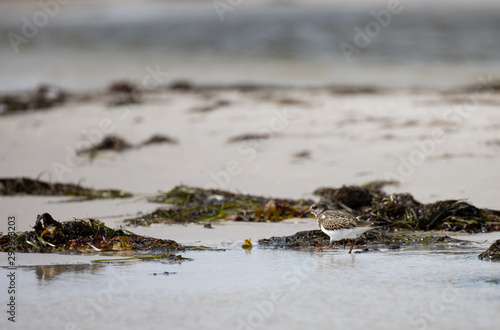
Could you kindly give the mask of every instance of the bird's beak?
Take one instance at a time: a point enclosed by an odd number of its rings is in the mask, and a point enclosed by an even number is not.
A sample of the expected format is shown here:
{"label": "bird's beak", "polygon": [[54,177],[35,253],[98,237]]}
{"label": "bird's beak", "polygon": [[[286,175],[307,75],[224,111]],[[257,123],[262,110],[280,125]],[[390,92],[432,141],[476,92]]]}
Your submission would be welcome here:
{"label": "bird's beak", "polygon": [[307,211],[300,216],[304,216],[307,215],[311,213],[311,210],[309,210]]}

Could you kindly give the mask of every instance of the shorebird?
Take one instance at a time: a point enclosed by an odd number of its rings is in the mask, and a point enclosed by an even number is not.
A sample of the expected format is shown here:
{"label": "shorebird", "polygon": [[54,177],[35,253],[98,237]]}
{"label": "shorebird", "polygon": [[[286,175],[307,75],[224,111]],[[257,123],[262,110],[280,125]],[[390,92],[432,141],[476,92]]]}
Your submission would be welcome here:
{"label": "shorebird", "polygon": [[321,251],[328,248],[332,248],[334,242],[343,239],[352,239],[352,244],[349,253],[351,253],[357,238],[365,232],[374,228],[374,224],[370,222],[360,220],[350,214],[343,211],[335,210],[329,210],[326,204],[319,202],[312,205],[308,211],[302,215],[306,215],[311,213],[316,216],[316,221],[321,230],[330,237],[330,245],[316,249],[315,251]]}

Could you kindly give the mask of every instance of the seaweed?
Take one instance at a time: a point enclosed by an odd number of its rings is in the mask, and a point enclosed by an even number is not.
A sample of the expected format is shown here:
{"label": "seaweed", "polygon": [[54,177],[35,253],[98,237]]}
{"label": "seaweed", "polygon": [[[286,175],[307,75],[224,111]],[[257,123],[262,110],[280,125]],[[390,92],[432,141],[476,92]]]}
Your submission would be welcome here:
{"label": "seaweed", "polygon": [[109,94],[113,95],[113,99],[107,104],[111,107],[116,107],[121,106],[141,103],[141,93],[138,87],[133,83],[126,81],[116,81],[118,82],[111,83],[108,88]]}
{"label": "seaweed", "polygon": [[[396,183],[391,181],[375,181],[362,186],[343,186],[339,188],[319,188],[313,193],[320,196],[321,201],[326,203],[333,209],[344,209],[361,219],[373,222],[383,229],[391,231],[406,230],[434,230],[478,232],[500,231],[500,211],[478,208],[462,200],[448,200],[425,204],[419,202],[409,193],[386,194],[382,189],[383,186]],[[171,207],[162,207],[151,213],[124,221],[132,225],[149,225],[153,223],[165,223],[208,222],[219,220],[250,221],[280,221],[288,218],[299,217],[313,201],[305,200],[282,199],[232,193],[228,191],[179,186],[166,193],[150,197],[149,202],[167,204]]]}
{"label": "seaweed", "polygon": [[170,84],[169,89],[173,90],[182,91],[189,91],[193,90],[194,87],[192,83],[186,80],[177,80],[179,81],[174,81],[174,82]]}
{"label": "seaweed", "polygon": [[231,103],[230,101],[226,100],[218,100],[212,104],[194,108],[190,111],[198,113],[204,113],[209,112],[225,107],[229,106]]}
{"label": "seaweed", "polygon": [[305,150],[297,152],[292,155],[294,158],[301,159],[310,159],[311,157],[311,152],[308,150]]}
{"label": "seaweed", "polygon": [[146,146],[147,145],[158,144],[167,143],[172,144],[176,144],[179,142],[175,139],[164,135],[156,134],[154,135],[151,136],[151,137],[140,144],[139,143],[138,147]]}
{"label": "seaweed", "polygon": [[132,148],[132,145],[123,139],[117,136],[113,135],[108,135],[103,138],[101,142],[89,148],[79,150],[77,154],[82,154],[87,153],[91,155],[91,157],[95,156],[96,152],[110,150],[120,152]]}
{"label": "seaweed", "polygon": [[426,204],[421,203],[408,193],[386,194],[381,188],[385,185],[395,182],[378,181],[362,186],[343,186],[339,188],[319,188],[313,193],[319,195],[321,200],[334,208],[347,210],[363,220],[371,221],[387,230],[427,230],[463,231],[472,233],[496,231],[500,230],[500,211],[485,209],[480,209],[462,200],[447,200]]}
{"label": "seaweed", "polygon": [[[359,244],[363,244],[373,246],[383,246],[391,250],[399,249],[404,246],[419,244],[417,245],[444,243],[469,244],[471,242],[452,238],[448,236],[427,235],[417,234],[396,234],[390,235],[373,230],[362,235],[358,240]],[[311,230],[298,232],[293,235],[281,237],[274,237],[258,240],[259,246],[269,248],[316,248],[320,246],[324,246],[329,244],[329,237],[320,230]],[[345,246],[349,240],[341,240],[335,243],[339,246]]]}
{"label": "seaweed", "polygon": [[127,93],[131,93],[138,92],[139,90],[137,86],[133,83],[128,81],[122,80],[124,81],[119,81],[113,82],[108,86],[108,90],[109,92],[114,94]]}
{"label": "seaweed", "polygon": [[251,250],[253,247],[253,245],[251,241],[251,237],[250,239],[245,239],[245,241],[242,246],[243,249],[247,250]]}
{"label": "seaweed", "polygon": [[38,216],[35,223],[34,230],[6,235],[0,237],[0,251],[5,252],[10,251],[23,252],[27,253],[32,252],[42,253],[72,251],[157,251],[166,252],[184,250],[183,246],[172,240],[154,238],[141,236],[122,229],[112,229],[106,226],[100,221],[96,219],[77,219],[65,222],[57,222],[48,212]]}
{"label": "seaweed", "polygon": [[113,189],[103,189],[99,190],[82,187],[82,186],[73,184],[51,183],[39,180],[21,177],[22,178],[0,178],[0,196],[25,195],[59,196],[69,196],[78,197],[77,201],[100,199],[127,198],[132,197],[132,194],[121,190]]}
{"label": "seaweed", "polygon": [[93,263],[122,263],[126,262],[145,261],[143,262],[152,261],[159,261],[173,263],[177,263],[183,261],[192,261],[193,259],[183,257],[179,255],[171,254],[156,254],[158,255],[146,256],[138,256],[123,258],[116,258],[100,259],[92,260]]}
{"label": "seaweed", "polygon": [[150,202],[166,204],[171,204],[172,208],[159,208],[154,212],[124,221],[131,225],[149,225],[153,223],[161,223],[170,222],[175,223],[198,222],[202,221],[207,222],[224,219],[228,220],[251,221],[277,221],[300,216],[312,202],[311,200],[273,199],[257,196],[233,193],[221,190],[196,188],[185,186],[178,186],[168,192],[149,198]]}
{"label": "seaweed", "polygon": [[54,86],[44,85],[40,85],[34,92],[23,95],[24,94],[11,94],[0,96],[0,114],[4,114],[24,112],[35,110],[39,110],[48,109],[55,106],[63,104],[67,101],[67,94],[60,89]]}
{"label": "seaweed", "polygon": [[500,240],[496,240],[487,250],[481,253],[478,257],[481,260],[496,261],[500,261]]}
{"label": "seaweed", "polygon": [[86,154],[92,159],[96,157],[99,152],[104,151],[111,151],[120,152],[134,148],[139,148],[150,145],[166,143],[171,144],[176,144],[179,142],[177,140],[168,136],[158,134],[154,134],[148,139],[141,143],[134,146],[121,137],[114,135],[109,135],[104,137],[101,142],[98,143],[89,148],[78,150],[78,155]]}
{"label": "seaweed", "polygon": [[244,141],[259,140],[257,141],[264,140],[271,138],[271,135],[264,133],[260,134],[254,133],[246,133],[229,138],[227,142],[230,143],[235,143]]}
{"label": "seaweed", "polygon": [[373,200],[383,194],[380,189],[366,186],[343,186],[340,188],[318,188],[312,193],[315,195],[319,195],[321,200],[329,204],[335,208],[346,208],[352,210],[360,210],[361,208],[370,206]]}

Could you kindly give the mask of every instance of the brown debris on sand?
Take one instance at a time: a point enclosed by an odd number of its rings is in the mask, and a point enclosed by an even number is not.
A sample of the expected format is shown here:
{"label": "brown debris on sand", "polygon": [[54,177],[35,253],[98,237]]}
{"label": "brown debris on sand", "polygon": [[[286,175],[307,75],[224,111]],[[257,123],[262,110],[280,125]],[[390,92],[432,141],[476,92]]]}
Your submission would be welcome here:
{"label": "brown debris on sand", "polygon": [[79,149],[78,154],[86,154],[90,155],[90,158],[94,158],[96,154],[102,151],[111,151],[120,152],[131,149],[156,144],[178,144],[177,140],[171,137],[165,135],[157,134],[153,134],[150,138],[139,144],[135,146],[128,142],[124,139],[118,136],[114,135],[108,135],[103,138],[101,142],[89,148],[80,150]]}
{"label": "brown debris on sand", "polygon": [[171,144],[176,144],[179,142],[175,139],[164,135],[159,134],[155,134],[145,141],[138,145],[138,147],[149,145],[166,143]]}
{"label": "brown debris on sand", "polygon": [[203,113],[209,112],[228,106],[232,103],[231,102],[227,100],[218,100],[211,104],[199,107],[194,108],[193,107],[192,112]]}
{"label": "brown debris on sand", "polygon": [[293,154],[292,156],[297,159],[310,159],[311,157],[311,152],[308,150],[302,150],[304,151],[300,151]]}
{"label": "brown debris on sand", "polygon": [[245,141],[261,140],[265,140],[271,138],[271,135],[265,133],[261,134],[253,133],[245,133],[247,134],[243,134],[229,138],[227,142],[230,143],[235,143]]}
{"label": "brown debris on sand", "polygon": [[169,89],[173,90],[182,91],[191,91],[194,87],[192,83],[186,80],[177,80],[179,81],[174,81],[169,87]]}
{"label": "brown debris on sand", "polygon": [[114,107],[141,103],[141,96],[142,94],[138,87],[133,83],[128,81],[117,81],[109,85],[108,90],[109,94],[114,98],[108,103],[109,106]]}
{"label": "brown debris on sand", "polygon": [[67,99],[67,94],[58,87],[46,85],[41,85],[33,93],[19,94],[11,94],[0,96],[0,114],[7,114],[23,112],[34,110],[38,110],[47,109],[65,103]]}
{"label": "brown debris on sand", "polygon": [[120,152],[132,148],[132,145],[126,141],[122,138],[115,135],[108,135],[103,138],[101,142],[87,149],[83,149],[78,151],[79,154],[85,153],[94,154],[100,151],[115,151]]}

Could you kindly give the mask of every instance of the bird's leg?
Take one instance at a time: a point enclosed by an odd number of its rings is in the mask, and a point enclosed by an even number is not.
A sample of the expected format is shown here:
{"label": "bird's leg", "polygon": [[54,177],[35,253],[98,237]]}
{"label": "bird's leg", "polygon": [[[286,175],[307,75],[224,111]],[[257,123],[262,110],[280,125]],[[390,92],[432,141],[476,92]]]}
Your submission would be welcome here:
{"label": "bird's leg", "polygon": [[351,247],[349,251],[349,255],[350,254],[356,242],[356,240],[354,239],[352,239],[352,243]]}
{"label": "bird's leg", "polygon": [[315,249],[314,251],[317,252],[319,252],[325,249],[332,248],[333,246],[333,241],[330,241],[330,244],[327,246]]}

